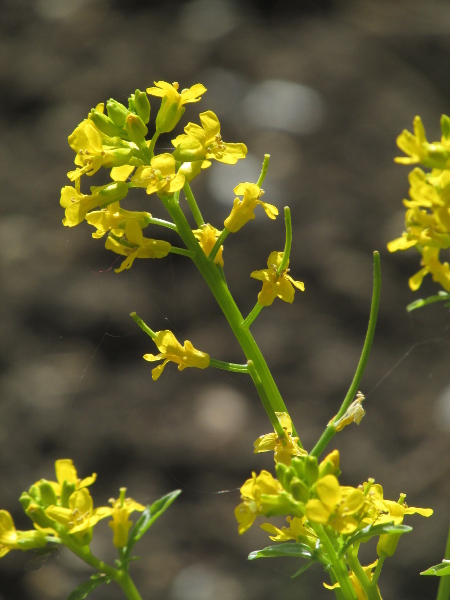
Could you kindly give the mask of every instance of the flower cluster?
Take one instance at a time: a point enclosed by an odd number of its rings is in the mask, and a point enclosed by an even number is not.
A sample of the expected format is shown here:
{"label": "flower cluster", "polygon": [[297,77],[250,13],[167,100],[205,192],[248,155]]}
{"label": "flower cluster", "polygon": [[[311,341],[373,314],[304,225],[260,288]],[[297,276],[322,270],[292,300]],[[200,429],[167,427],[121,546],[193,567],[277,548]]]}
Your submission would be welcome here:
{"label": "flower cluster", "polygon": [[[277,527],[269,523],[261,524],[262,529],[268,532],[272,541],[298,544],[298,552],[291,546],[287,547],[291,556],[301,556],[328,566],[334,562],[329,548],[337,548],[348,565],[348,577],[358,598],[365,599],[366,595],[359,579],[358,570],[353,571],[360,543],[378,536],[377,554],[383,559],[394,554],[400,535],[410,530],[402,524],[405,516],[416,513],[426,517],[432,514],[432,509],[408,507],[403,493],[397,502],[384,499],[382,486],[377,484],[371,479],[357,487],[345,486],[339,483],[340,467],[339,451],[335,450],[326,456],[321,462],[296,446],[296,439],[291,436],[292,431],[288,415],[282,414],[277,417],[282,420],[286,434],[284,442],[273,434],[260,437],[255,443],[255,452],[271,449],[275,450],[276,478],[265,469],[258,475],[254,472],[241,488],[241,501],[235,511],[239,534],[246,532],[259,516],[287,516],[288,527]],[[377,563],[359,569],[365,570],[369,582]],[[260,551],[261,555],[283,555],[281,546],[279,551],[271,547],[271,554]]]}
{"label": "flower cluster", "polygon": [[116,547],[124,547],[127,543],[129,530],[132,523],[128,516],[135,511],[143,511],[145,507],[129,498],[125,498],[125,488],[121,489],[119,500],[112,502],[112,506],[103,506],[95,508],[88,487],[96,481],[96,473],[84,479],[79,478],[71,459],[62,459],[55,462],[56,482],[42,479],[31,486],[29,490],[21,495],[20,501],[26,513],[33,522],[34,529],[26,531],[17,531],[10,513],[5,510],[0,510],[0,556],[3,556],[11,550],[16,549],[25,550],[44,547],[49,543],[62,543],[72,548],[88,546],[92,540],[93,528],[100,520],[111,517],[110,525],[113,531],[113,542]]}
{"label": "flower cluster", "polygon": [[406,130],[398,137],[397,144],[408,156],[394,159],[400,164],[419,164],[431,170],[427,173],[418,167],[414,168],[409,175],[410,188],[409,192],[410,198],[402,201],[406,208],[405,229],[401,237],[389,242],[388,249],[392,252],[413,247],[421,254],[421,269],[409,279],[410,288],[414,291],[420,287],[425,276],[429,273],[435,282],[439,283],[446,292],[450,292],[450,263],[442,259],[441,252],[450,249],[450,118],[444,114],[441,119],[442,136],[440,142],[427,142],[425,131],[420,117],[416,116],[414,120],[414,135]]}

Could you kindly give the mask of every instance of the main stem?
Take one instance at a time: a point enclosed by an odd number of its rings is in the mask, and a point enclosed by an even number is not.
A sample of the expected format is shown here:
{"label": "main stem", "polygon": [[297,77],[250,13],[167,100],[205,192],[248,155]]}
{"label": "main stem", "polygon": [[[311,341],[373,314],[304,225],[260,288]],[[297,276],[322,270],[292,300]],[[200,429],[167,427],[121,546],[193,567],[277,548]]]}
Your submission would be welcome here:
{"label": "main stem", "polygon": [[[439,578],[440,579],[438,591],[437,598],[436,600],[450,600],[450,575],[446,575]],[[450,528],[449,528],[444,558],[450,561]]]}
{"label": "main stem", "polygon": [[[216,266],[208,259],[195,238],[183,212],[179,206],[177,195],[168,195],[160,197],[177,228],[180,236],[188,249],[194,252],[192,259],[202,275],[214,296],[229,324],[248,361],[252,361],[254,367],[274,411],[281,412],[287,412],[286,407],[265,360],[248,327],[244,324],[244,320],[225,282]],[[294,435],[298,434],[294,431]]]}

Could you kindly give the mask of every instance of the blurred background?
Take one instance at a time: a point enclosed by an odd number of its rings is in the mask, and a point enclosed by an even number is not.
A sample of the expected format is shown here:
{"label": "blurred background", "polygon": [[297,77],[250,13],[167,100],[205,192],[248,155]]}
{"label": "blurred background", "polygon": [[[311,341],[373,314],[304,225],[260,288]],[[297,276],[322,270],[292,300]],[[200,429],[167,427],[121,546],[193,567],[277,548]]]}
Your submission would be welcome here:
{"label": "blurred background", "polygon": [[[409,505],[434,508],[433,518],[409,517],[415,531],[402,538],[396,555],[387,562],[381,580],[382,597],[404,600],[435,598],[437,582],[418,573],[443,558],[449,515],[450,384],[449,379],[450,311],[439,304],[408,315],[405,305],[437,291],[427,280],[418,294],[411,293],[406,280],[420,268],[415,250],[389,255],[385,244],[403,232],[402,198],[408,194],[407,167],[393,164],[396,136],[420,114],[430,139],[438,139],[440,114],[449,112],[450,6],[445,0],[278,0],[193,0],[189,2],[130,0],[1,0],[0,51],[1,310],[0,363],[0,506],[12,512],[18,528],[30,527],[17,502],[20,493],[41,477],[54,479],[54,460],[71,456],[81,476],[99,473],[92,491],[96,504],[105,504],[124,485],[135,500],[146,504],[179,487],[183,493],[135,549],[144,558],[133,565],[134,578],[145,600],[305,600],[330,598],[320,566],[292,581],[299,562],[278,560],[247,562],[248,552],[269,545],[267,535],[256,526],[240,538],[233,514],[242,484],[253,471],[273,468],[271,454],[252,455],[252,442],[271,427],[248,377],[209,369],[178,372],[171,363],[156,383],[142,355],[156,350],[128,316],[134,309],[155,331],[168,328],[218,359],[243,362],[243,356],[205,284],[187,259],[173,255],[161,261],[136,261],[130,271],[114,274],[120,262],[85,225],[64,229],[59,199],[74,157],[66,138],[95,104],[113,97],[125,103],[130,94],[159,80],[178,81],[183,89],[201,81],[209,90],[198,104],[187,105],[184,124],[208,108],[219,114],[224,141],[246,143],[250,154],[234,168],[216,163],[192,184],[204,217],[219,229],[233,204],[233,187],[241,181],[256,181],[264,153],[272,156],[263,200],[292,210],[294,237],[290,274],[307,285],[291,306],[277,300],[252,326],[307,449],[311,449],[342,401],[354,373],[365,336],[372,289],[372,251],[381,251],[383,283],[379,322],[370,361],[362,385],[367,413],[362,425],[345,429],[332,442],[340,449],[344,483],[355,486],[373,476],[392,500],[405,491]],[[11,552],[0,561],[0,600],[63,600],[91,571],[63,550],[38,570],[28,553]],[[227,240],[224,255],[226,276],[244,315],[252,308],[261,285],[248,277],[252,270],[264,268],[270,251],[284,248],[284,228],[281,216],[273,223],[258,209],[256,219]],[[107,559],[114,560],[106,521],[95,528],[94,549]],[[127,205],[164,216],[156,199],[143,193],[131,196]],[[112,584],[97,589],[91,597],[98,600],[123,598]],[[375,559],[375,545],[363,549],[368,563]],[[151,99],[154,120],[160,100]],[[171,145],[161,138],[159,148]]]}

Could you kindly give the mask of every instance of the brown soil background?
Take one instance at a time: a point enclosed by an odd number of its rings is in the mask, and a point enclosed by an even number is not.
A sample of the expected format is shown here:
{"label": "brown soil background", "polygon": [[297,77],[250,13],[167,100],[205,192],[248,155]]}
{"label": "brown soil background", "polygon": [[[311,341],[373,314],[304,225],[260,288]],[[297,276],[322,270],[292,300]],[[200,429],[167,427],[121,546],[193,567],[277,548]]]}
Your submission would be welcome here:
{"label": "brown soil background", "polygon": [[[428,281],[419,294],[411,294],[406,281],[419,267],[415,251],[390,256],[385,245],[403,229],[402,199],[407,193],[407,168],[393,163],[396,136],[420,113],[432,140],[439,135],[439,114],[449,112],[450,6],[446,1],[366,1],[164,2],[88,0],[3,0],[1,4],[0,70],[1,298],[0,505],[12,512],[20,529],[29,527],[16,499],[39,477],[53,478],[53,461],[72,456],[81,476],[99,473],[93,492],[96,504],[103,504],[124,485],[135,499],[147,504],[176,487],[184,492],[136,549],[143,558],[132,569],[145,600],[305,600],[330,598],[320,567],[293,581],[296,561],[245,561],[249,551],[266,546],[268,537],[256,526],[239,538],[233,514],[241,485],[253,470],[273,467],[270,455],[252,455],[252,442],[270,427],[249,379],[215,370],[178,372],[171,364],[156,384],[142,355],[155,349],[127,315],[135,309],[154,330],[170,328],[216,358],[241,362],[242,356],[204,283],[187,260],[175,255],[163,261],[136,261],[132,270],[116,276],[114,258],[85,226],[63,229],[59,196],[74,158],[66,137],[97,103],[113,97],[123,101],[137,88],[144,89],[155,80],[179,81],[183,88],[202,81],[209,89],[200,104],[187,106],[186,117],[195,121],[199,111],[211,109],[220,115],[224,140],[246,142],[251,156],[244,178],[254,178],[265,151],[273,155],[264,200],[292,209],[294,234],[291,273],[307,285],[291,307],[279,301],[261,314],[253,329],[306,445],[311,449],[329,419],[336,413],[353,375],[364,338],[371,297],[372,250],[381,250],[383,284],[379,323],[371,358],[361,387],[367,398],[365,420],[336,437],[346,484],[357,485],[371,476],[384,485],[387,498],[406,491],[409,505],[433,507],[433,518],[410,517],[414,531],[401,540],[397,554],[387,562],[381,581],[383,598],[432,600],[438,583],[418,573],[442,559],[449,515],[449,429],[448,406],[450,321],[448,309],[438,305],[407,315],[406,304],[437,289]],[[27,554],[11,553],[0,561],[0,600],[65,600],[74,586],[88,578],[90,571],[63,551],[36,571]],[[227,241],[224,257],[228,280],[244,315],[253,307],[259,286],[248,273],[264,266],[268,254],[285,243],[282,219],[270,223],[261,212],[243,231]],[[316,92],[311,114],[295,132],[254,117],[250,99],[266,79],[303,85]],[[229,210],[239,176],[216,165],[192,186],[206,218],[219,228]],[[108,526],[97,526],[94,545],[98,553],[112,560]],[[120,592],[111,585],[92,593],[92,600],[120,599]],[[156,199],[140,195],[130,201],[159,216]],[[222,173],[229,176],[229,206],[217,200]],[[160,102],[152,101],[154,118]],[[375,559],[372,546],[366,561]]]}

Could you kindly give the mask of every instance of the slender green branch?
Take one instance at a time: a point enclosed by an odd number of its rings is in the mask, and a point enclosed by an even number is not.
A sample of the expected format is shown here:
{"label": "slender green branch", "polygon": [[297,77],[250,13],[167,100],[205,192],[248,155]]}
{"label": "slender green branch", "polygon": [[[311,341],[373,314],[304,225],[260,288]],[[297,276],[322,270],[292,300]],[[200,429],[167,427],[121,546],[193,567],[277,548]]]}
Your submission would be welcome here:
{"label": "slender green branch", "polygon": [[198,228],[205,224],[205,223],[192,191],[188,182],[185,182],[183,189],[185,196],[194,218]]}
{"label": "slender green branch", "polygon": [[242,324],[242,327],[248,329],[264,307],[257,302],[251,311],[245,319]]}
{"label": "slender green branch", "polygon": [[209,255],[208,254],[208,259],[213,262],[214,262],[215,257],[221,246],[230,232],[225,228],[224,228],[217,239]]}
{"label": "slender green branch", "polygon": [[260,175],[256,185],[260,186],[261,187],[267,174],[267,173],[269,166],[270,155],[269,154],[265,154]]}
{"label": "slender green branch", "polygon": [[154,151],[156,143],[156,142],[160,134],[160,132],[156,131],[155,132],[151,140],[149,147],[150,156],[152,159],[154,155]]}
{"label": "slender green branch", "polygon": [[280,438],[285,439],[286,434],[276,415],[266,389],[262,382],[258,372],[254,364],[250,359],[247,364],[248,371],[252,379],[257,390],[263,405],[274,429]]}
{"label": "slender green branch", "polygon": [[172,246],[171,247],[170,252],[174,254],[182,255],[191,258],[193,258],[195,254],[193,251],[185,249]]}
{"label": "slender green branch", "polygon": [[127,571],[125,570],[121,570],[115,580],[120,586],[125,594],[128,600],[143,600]]}
{"label": "slender green branch", "polygon": [[349,574],[347,568],[341,559],[340,560],[323,526],[315,523],[309,523],[318,537],[328,559],[331,563],[334,575],[340,585],[340,589],[343,595],[346,600],[357,600],[357,595],[349,578]]}
{"label": "slender green branch", "polygon": [[216,368],[232,372],[241,373],[248,373],[248,367],[244,363],[244,365],[233,363],[222,361],[215,359],[210,359],[210,366]]}
{"label": "slender green branch", "polygon": [[174,231],[178,231],[177,230],[176,226],[168,221],[161,219],[155,218],[151,217],[153,218],[148,219],[149,224],[152,224],[162,226],[170,229]]}
{"label": "slender green branch", "polygon": [[[439,578],[440,579],[438,591],[437,598],[436,600],[450,600],[450,575],[446,575]],[[450,527],[449,529],[445,552],[444,559],[450,559]]]}
{"label": "slender green branch", "polygon": [[375,570],[372,576],[371,582],[371,586],[375,586],[377,584],[384,562],[387,557],[387,553],[381,553],[379,557],[377,565]]}
{"label": "slender green branch", "polygon": [[136,323],[147,335],[153,339],[157,338],[157,334],[147,326],[141,318],[134,312],[130,313],[130,315]]}
{"label": "slender green branch", "polygon": [[372,585],[370,581],[360,563],[357,555],[349,551],[347,554],[347,558],[350,568],[358,580],[361,586],[364,590],[367,596],[367,600],[381,600],[381,597],[379,593],[376,585]]}
{"label": "slender green branch", "polygon": [[285,247],[283,252],[283,256],[279,266],[277,270],[277,276],[284,271],[287,266],[289,262],[290,253],[292,244],[292,227],[290,209],[286,206],[284,209],[285,224],[286,232],[286,236]]}
{"label": "slender green branch", "polygon": [[[381,280],[380,257],[378,252],[374,252],[373,257],[374,275],[373,290],[371,308],[367,332],[364,345],[358,365],[352,382],[345,398],[337,414],[333,420],[336,421],[343,416],[352,402],[358,390],[370,353],[375,331],[380,298]],[[335,426],[331,423],[326,429],[311,452],[312,456],[319,456],[336,433]]]}
{"label": "slender green branch", "polygon": [[[208,259],[198,243],[186,218],[179,205],[177,194],[171,195],[160,195],[161,199],[187,248],[195,253],[193,260],[218,303],[228,322],[248,361],[252,361],[261,383],[257,389],[264,407],[270,412],[288,412],[284,402],[261,352],[249,330],[242,326],[243,318],[225,282],[216,265]],[[297,436],[297,433],[293,427],[293,435]]]}

